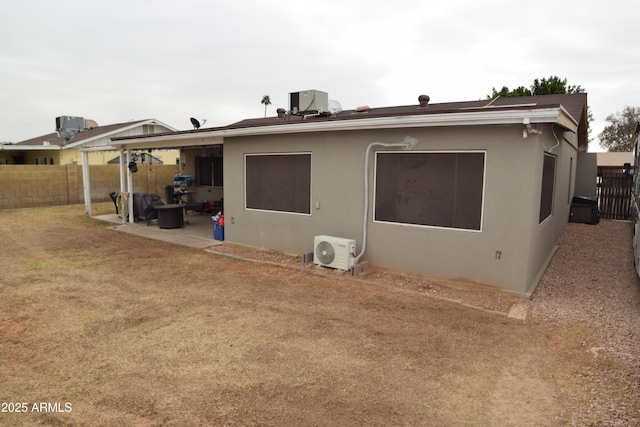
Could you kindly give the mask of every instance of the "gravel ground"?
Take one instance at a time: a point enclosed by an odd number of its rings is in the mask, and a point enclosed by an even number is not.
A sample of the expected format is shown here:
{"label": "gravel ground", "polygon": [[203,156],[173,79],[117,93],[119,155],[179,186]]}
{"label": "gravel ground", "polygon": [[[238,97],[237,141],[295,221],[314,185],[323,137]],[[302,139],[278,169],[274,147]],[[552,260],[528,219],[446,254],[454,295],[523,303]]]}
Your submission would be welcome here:
{"label": "gravel ground", "polygon": [[597,225],[569,223],[559,240],[559,249],[551,262],[530,302],[530,322],[553,322],[563,324],[580,324],[590,329],[597,342],[584,342],[585,351],[592,353],[595,358],[607,359],[613,362],[603,368],[601,363],[599,367],[575,373],[593,386],[588,391],[591,410],[575,414],[574,425],[592,425],[593,414],[608,413],[606,426],[631,426],[640,425],[639,407],[640,397],[640,281],[634,270],[632,241],[633,231],[632,222],[604,220]]}
{"label": "gravel ground", "polygon": [[566,324],[577,322],[593,328],[602,341],[599,347],[622,362],[636,369],[640,369],[640,282],[634,269],[632,240],[633,230],[632,222],[604,220],[597,225],[578,224],[570,223],[565,229],[559,242],[560,248],[551,262],[531,300],[531,320],[543,320]]}

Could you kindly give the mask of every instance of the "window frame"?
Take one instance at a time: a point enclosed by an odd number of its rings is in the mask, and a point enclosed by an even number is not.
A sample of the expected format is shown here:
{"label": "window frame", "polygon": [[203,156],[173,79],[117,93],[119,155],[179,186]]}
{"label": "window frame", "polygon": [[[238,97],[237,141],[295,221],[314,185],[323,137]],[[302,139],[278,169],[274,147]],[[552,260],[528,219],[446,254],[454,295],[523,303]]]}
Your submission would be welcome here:
{"label": "window frame", "polygon": [[[557,173],[558,156],[554,155],[550,153],[544,152],[543,157],[541,180],[540,202],[539,209],[539,225],[543,223],[554,214],[555,203],[555,197]],[[551,187],[550,195],[546,193],[544,189],[548,189],[545,183],[548,185],[549,183],[545,181],[545,173],[547,170],[546,159],[553,159],[553,175],[550,183]],[[548,213],[543,219],[543,210],[548,204]]]}
{"label": "window frame", "polygon": [[[196,170],[196,185],[198,186],[212,188],[224,188],[223,173],[223,157],[207,156],[195,156]],[[210,160],[211,164],[211,185],[201,183],[201,167],[200,162],[205,159]],[[216,162],[219,166],[220,172],[217,171]],[[215,180],[218,179],[219,181]]]}
{"label": "window frame", "polygon": [[[470,150],[434,150],[390,151],[376,151],[374,164],[373,203],[372,222],[380,224],[397,225],[423,228],[447,230],[480,233],[484,230],[484,218],[486,187],[487,163],[488,154],[487,150],[480,149],[476,150]],[[378,190],[377,185],[378,179],[378,154],[483,154],[482,186],[479,217],[479,229],[454,227],[438,225],[420,224],[391,221],[376,219],[376,201],[378,197]]]}
{"label": "window frame", "polygon": [[[312,202],[313,198],[312,194],[313,188],[313,156],[311,151],[297,151],[295,152],[279,152],[257,153],[245,153],[243,160],[243,196],[244,200],[243,205],[245,210],[249,211],[264,212],[293,215],[310,216],[312,215]],[[267,157],[270,156],[309,156],[309,174],[308,205],[308,212],[301,212],[280,210],[256,208],[257,207],[248,207],[247,192],[248,181],[247,176],[247,157]]]}

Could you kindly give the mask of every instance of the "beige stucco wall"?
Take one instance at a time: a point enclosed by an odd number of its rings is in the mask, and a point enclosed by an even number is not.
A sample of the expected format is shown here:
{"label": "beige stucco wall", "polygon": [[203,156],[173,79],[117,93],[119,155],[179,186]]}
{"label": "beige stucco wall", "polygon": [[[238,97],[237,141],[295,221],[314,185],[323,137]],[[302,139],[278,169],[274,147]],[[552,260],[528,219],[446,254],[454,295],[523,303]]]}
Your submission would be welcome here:
{"label": "beige stucco wall", "polygon": [[[531,294],[552,253],[561,231],[568,221],[570,201],[572,194],[577,152],[566,140],[552,151],[557,155],[553,216],[538,225],[544,147],[557,145],[549,126],[541,134],[522,139],[522,125],[507,126],[438,128],[342,132],[254,137],[226,138],[224,147],[225,239],[230,242],[299,254],[313,251],[313,236],[323,234],[355,239],[361,250],[364,195],[364,153],[369,142],[399,142],[407,135],[417,138],[419,142],[415,150],[486,150],[486,172],[482,232],[371,222],[373,211],[369,211],[367,249],[362,259],[376,266],[437,278],[486,284],[520,294]],[[307,215],[245,210],[244,205],[244,153],[312,152],[312,213]],[[370,206],[373,206],[373,174],[370,174]],[[576,136],[567,132],[564,136],[571,142]],[[501,251],[501,259],[496,259],[496,251]],[[370,163],[372,173],[374,158],[372,154]],[[379,146],[375,150],[390,150]]]}
{"label": "beige stucco wall", "polygon": [[[89,165],[105,165],[115,158],[119,157],[120,153],[119,151],[93,151],[88,153],[89,161]],[[180,156],[179,150],[152,150],[151,155],[160,159],[164,165],[177,165],[176,161]],[[79,152],[75,155],[79,157],[78,161],[81,165],[81,154]],[[68,150],[71,151],[79,151],[77,150]]]}
{"label": "beige stucco wall", "polygon": [[578,164],[576,176],[576,186],[575,195],[580,196],[594,198],[597,196],[597,181],[598,167],[597,162],[599,153],[586,153],[582,152],[578,154]]}
{"label": "beige stucco wall", "polygon": [[[82,153],[79,149],[69,148],[71,149],[41,150],[29,150],[21,151],[24,155],[24,164],[29,165],[35,165],[35,158],[46,157],[48,164],[59,165],[71,165],[75,164],[82,165]],[[107,165],[109,161],[119,156],[120,151],[94,151],[88,153],[89,165]],[[153,150],[151,154],[163,161],[164,165],[175,165],[180,156],[179,150]],[[0,151],[0,159],[4,159],[9,164],[13,163],[12,154],[17,153],[12,151]]]}
{"label": "beige stucco wall", "polygon": [[[82,166],[74,165],[51,166],[47,165],[0,165],[0,209],[10,209],[84,203],[82,175]],[[157,194],[164,198],[164,185],[173,185],[173,177],[178,171],[178,165],[139,165],[137,173],[133,174],[133,184],[134,192],[141,192]],[[119,165],[98,165],[90,167],[91,193],[92,202],[109,201],[109,193],[113,191],[118,192],[120,188],[119,173]]]}

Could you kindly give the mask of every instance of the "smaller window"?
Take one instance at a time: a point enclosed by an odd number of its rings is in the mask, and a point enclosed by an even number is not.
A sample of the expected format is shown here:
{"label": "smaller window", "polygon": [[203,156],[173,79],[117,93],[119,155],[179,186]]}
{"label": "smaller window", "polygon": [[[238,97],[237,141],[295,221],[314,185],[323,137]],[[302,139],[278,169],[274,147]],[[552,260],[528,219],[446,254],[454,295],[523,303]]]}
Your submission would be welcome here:
{"label": "smaller window", "polygon": [[556,157],[546,153],[544,155],[542,179],[542,184],[540,205],[539,224],[547,218],[553,213],[553,198],[555,178],[556,168]]}

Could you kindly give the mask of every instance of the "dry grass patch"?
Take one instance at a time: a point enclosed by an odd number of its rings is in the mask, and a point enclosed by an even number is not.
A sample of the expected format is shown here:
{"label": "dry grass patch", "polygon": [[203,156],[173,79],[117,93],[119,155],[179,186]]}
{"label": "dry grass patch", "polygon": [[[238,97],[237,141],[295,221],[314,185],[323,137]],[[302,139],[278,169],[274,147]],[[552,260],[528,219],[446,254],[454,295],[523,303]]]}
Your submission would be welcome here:
{"label": "dry grass patch", "polygon": [[450,426],[524,425],[563,425],[583,403],[575,394],[587,383],[572,375],[592,360],[572,359],[588,331],[577,334],[564,329],[526,323],[426,297],[418,289],[370,285],[342,276],[325,276],[269,264],[249,263],[197,250],[108,231],[106,225],[82,216],[82,206],[0,212],[0,230],[6,242],[0,251],[0,352],[3,402],[70,402],[72,412],[0,413],[1,425],[280,425],[427,425]]}

